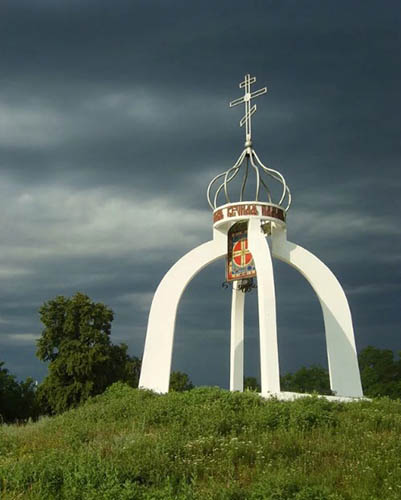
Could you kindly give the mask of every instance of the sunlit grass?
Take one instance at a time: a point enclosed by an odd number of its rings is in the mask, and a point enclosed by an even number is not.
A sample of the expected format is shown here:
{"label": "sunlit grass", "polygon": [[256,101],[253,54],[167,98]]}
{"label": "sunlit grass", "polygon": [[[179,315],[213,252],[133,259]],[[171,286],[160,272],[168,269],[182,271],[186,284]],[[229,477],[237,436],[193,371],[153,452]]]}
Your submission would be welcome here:
{"label": "sunlit grass", "polygon": [[24,426],[0,426],[0,457],[1,499],[166,499],[238,499],[305,500],[375,499],[398,500],[401,495],[401,401],[384,400],[339,404],[316,398],[301,399],[293,402],[267,401],[252,393],[232,393],[214,388],[201,388],[185,393],[172,393],[161,396],[116,383],[109,390],[80,407],[53,418],[44,418]]}

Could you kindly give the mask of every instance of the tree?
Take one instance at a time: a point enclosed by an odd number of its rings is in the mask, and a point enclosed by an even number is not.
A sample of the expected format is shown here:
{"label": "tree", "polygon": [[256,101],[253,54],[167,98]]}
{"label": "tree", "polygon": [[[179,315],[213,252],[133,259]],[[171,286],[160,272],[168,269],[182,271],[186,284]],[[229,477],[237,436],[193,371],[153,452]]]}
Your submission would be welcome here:
{"label": "tree", "polygon": [[[389,396],[391,398],[401,398],[401,359],[395,360],[393,351],[388,349],[379,349],[372,346],[369,346],[360,351],[358,358],[363,390],[365,396],[370,397]],[[288,373],[281,378],[281,388],[284,391],[303,392],[309,392],[316,391],[322,394],[330,394],[330,388],[328,371],[321,367],[317,366],[313,366],[309,368],[303,367],[295,373]]]}
{"label": "tree", "polygon": [[138,385],[140,362],[137,358],[131,358],[127,353],[126,344],[113,345],[110,340],[111,326],[113,311],[102,303],[94,303],[87,295],[78,292],[71,298],[60,296],[43,304],[39,311],[41,320],[45,327],[40,338],[37,342],[37,355],[42,361],[49,362],[49,373],[38,389],[38,399],[44,412],[59,413],[85,400],[90,396],[102,393],[113,382],[120,380],[127,382],[134,387]]}
{"label": "tree", "polygon": [[369,397],[386,396],[393,398],[401,398],[401,363],[400,359],[394,361],[394,355],[393,351],[385,349],[379,349],[372,346],[368,346],[359,353],[359,363],[363,389],[365,395]]}
{"label": "tree", "polygon": [[194,387],[188,375],[185,373],[178,371],[176,371],[171,373],[169,390],[172,391],[179,392],[191,390]]}
{"label": "tree", "polygon": [[301,367],[296,373],[288,373],[281,378],[281,390],[286,391],[304,393],[318,392],[320,394],[331,394],[329,378],[329,375],[327,370],[319,366],[314,365],[308,368],[306,367]]}
{"label": "tree", "polygon": [[9,422],[24,421],[30,418],[35,418],[39,415],[35,395],[35,384],[32,378],[28,378],[24,381],[18,382],[15,376],[10,374],[7,368],[3,368],[4,363],[0,361],[0,421]]}
{"label": "tree", "polygon": [[260,385],[255,377],[245,377],[244,380],[244,390],[249,390],[259,392],[261,392],[261,388]]}

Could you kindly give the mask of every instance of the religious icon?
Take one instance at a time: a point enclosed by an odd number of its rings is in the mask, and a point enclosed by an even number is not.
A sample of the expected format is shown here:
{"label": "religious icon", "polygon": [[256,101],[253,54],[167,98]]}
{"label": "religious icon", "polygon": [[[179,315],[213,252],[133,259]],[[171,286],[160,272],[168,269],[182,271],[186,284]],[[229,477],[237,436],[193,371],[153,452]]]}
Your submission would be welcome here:
{"label": "religious icon", "polygon": [[247,227],[247,222],[240,222],[233,225],[228,234],[228,247],[226,273],[226,277],[227,281],[241,280],[256,277],[256,271],[252,255],[248,248]]}

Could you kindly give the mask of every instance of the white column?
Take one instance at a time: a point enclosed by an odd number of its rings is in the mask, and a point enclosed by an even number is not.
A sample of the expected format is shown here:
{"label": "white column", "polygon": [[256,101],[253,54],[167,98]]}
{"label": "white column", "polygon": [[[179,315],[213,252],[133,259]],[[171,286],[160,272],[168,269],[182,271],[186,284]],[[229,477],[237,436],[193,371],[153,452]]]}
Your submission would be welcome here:
{"label": "white column", "polygon": [[289,264],[299,271],[308,281],[318,296],[322,308],[324,319],[328,360],[331,388],[339,396],[359,397],[363,396],[356,350],[351,314],[346,296],[340,284],[328,267],[309,251],[287,240],[285,230],[277,228],[272,234],[272,248],[273,256]]}
{"label": "white column", "polygon": [[214,239],[197,247],[186,254],[169,270],[160,283],[155,293],[150,311],[140,378],[139,387],[153,390],[160,393],[168,393],[170,375],[176,315],[178,305],[183,292],[192,278],[206,266],[217,259],[227,254],[227,234],[214,230]]}
{"label": "white column", "polygon": [[248,245],[254,260],[257,274],[260,344],[261,382],[261,391],[262,395],[266,395],[270,392],[276,393],[280,391],[279,363],[277,335],[275,294],[274,279],[272,261],[269,247],[261,227],[260,219],[250,219],[248,226]]}
{"label": "white column", "polygon": [[230,391],[243,391],[244,363],[244,315],[245,293],[238,289],[238,281],[234,281],[233,283],[231,313],[231,328],[230,351]]}

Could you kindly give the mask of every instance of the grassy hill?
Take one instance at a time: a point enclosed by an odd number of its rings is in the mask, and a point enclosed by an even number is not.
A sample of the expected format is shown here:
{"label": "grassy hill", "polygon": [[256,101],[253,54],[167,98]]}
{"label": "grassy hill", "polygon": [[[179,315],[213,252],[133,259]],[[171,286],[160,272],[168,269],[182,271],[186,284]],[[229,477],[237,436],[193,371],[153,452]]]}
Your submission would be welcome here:
{"label": "grassy hill", "polygon": [[0,426],[0,462],[1,500],[22,499],[114,500],[125,499],[230,499],[313,500],[368,499],[399,500],[401,496],[401,402],[387,399],[346,404],[332,403],[313,397],[290,402],[266,401],[253,393],[231,393],[215,388],[200,388],[184,393],[171,393],[161,396],[145,391],[139,391],[119,383],[110,387],[104,394],[65,414],[23,426]]}

